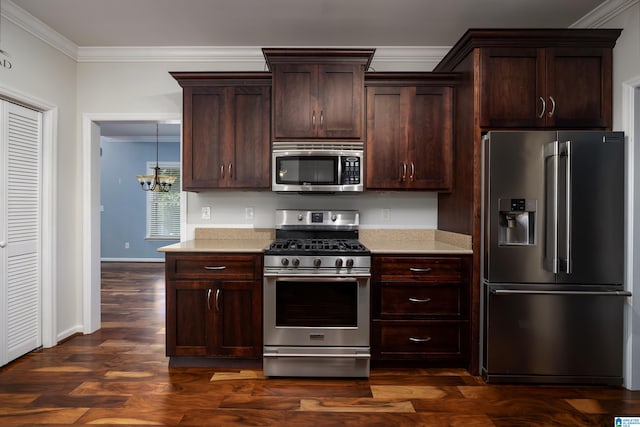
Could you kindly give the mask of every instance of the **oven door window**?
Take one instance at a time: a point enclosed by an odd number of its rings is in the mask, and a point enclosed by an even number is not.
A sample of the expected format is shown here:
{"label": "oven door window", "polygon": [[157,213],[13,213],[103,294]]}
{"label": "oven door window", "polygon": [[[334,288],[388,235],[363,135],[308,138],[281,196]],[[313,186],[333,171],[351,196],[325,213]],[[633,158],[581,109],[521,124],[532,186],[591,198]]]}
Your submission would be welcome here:
{"label": "oven door window", "polygon": [[334,185],[338,185],[338,156],[287,156],[276,158],[276,183],[287,185],[307,185],[311,184]]}
{"label": "oven door window", "polygon": [[341,283],[323,282],[315,282],[277,281],[276,286],[276,326],[281,327],[357,327],[358,297],[358,285],[354,282]]}

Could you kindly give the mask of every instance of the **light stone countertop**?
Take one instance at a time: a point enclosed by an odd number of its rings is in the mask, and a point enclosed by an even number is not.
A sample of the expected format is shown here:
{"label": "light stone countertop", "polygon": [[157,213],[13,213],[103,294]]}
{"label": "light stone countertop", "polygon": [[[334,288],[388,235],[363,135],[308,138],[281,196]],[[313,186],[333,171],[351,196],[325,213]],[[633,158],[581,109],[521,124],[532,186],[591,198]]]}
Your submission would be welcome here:
{"label": "light stone countertop", "polygon": [[[376,229],[361,229],[359,233],[359,240],[374,254],[408,254],[472,254],[471,236],[437,230],[409,229],[380,230]],[[262,253],[269,245],[275,236],[275,231],[271,229],[202,228],[201,228],[196,228],[195,233],[195,239],[158,248],[158,252],[220,252],[243,253]]]}

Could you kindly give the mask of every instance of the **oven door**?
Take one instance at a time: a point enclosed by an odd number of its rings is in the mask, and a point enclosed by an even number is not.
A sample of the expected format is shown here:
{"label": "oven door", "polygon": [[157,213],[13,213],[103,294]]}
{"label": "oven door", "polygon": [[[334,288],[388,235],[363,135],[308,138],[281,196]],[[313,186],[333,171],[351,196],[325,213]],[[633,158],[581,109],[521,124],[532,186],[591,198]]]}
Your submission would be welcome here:
{"label": "oven door", "polygon": [[353,347],[362,346],[369,346],[369,321],[370,317],[369,300],[370,275],[357,277],[291,276],[271,276],[265,275],[264,286],[264,346],[303,346],[317,347],[330,346],[334,347],[343,346]]}

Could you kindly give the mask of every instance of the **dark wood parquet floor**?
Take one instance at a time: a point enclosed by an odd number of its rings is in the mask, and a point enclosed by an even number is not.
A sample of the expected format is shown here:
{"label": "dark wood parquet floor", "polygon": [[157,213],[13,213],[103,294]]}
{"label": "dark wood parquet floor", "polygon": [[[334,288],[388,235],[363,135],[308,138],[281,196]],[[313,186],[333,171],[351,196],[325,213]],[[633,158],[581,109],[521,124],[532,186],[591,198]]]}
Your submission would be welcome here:
{"label": "dark wood parquet floor", "polygon": [[170,367],[164,353],[164,293],[163,264],[104,263],[102,278],[102,329],[93,334],[75,337],[54,348],[36,351],[0,369],[0,426],[38,426],[95,424],[110,425],[255,426],[343,426],[347,427],[374,426],[614,426],[614,416],[640,416],[640,392],[631,392],[621,388],[593,386],[552,386],[490,385],[462,370],[425,369],[385,370],[373,369],[369,379],[266,379],[259,369],[235,369]]}

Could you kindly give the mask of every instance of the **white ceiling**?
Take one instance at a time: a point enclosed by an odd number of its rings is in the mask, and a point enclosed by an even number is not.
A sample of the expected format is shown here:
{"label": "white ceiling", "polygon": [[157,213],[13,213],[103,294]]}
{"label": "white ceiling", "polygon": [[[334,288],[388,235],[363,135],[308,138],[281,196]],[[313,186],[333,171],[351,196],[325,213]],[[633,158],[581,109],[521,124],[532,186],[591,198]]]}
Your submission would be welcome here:
{"label": "white ceiling", "polygon": [[567,28],[601,4],[604,0],[0,0],[14,3],[80,47],[181,46],[365,46],[375,47],[394,46],[452,46],[468,28],[492,27],[497,28],[512,27]]}

